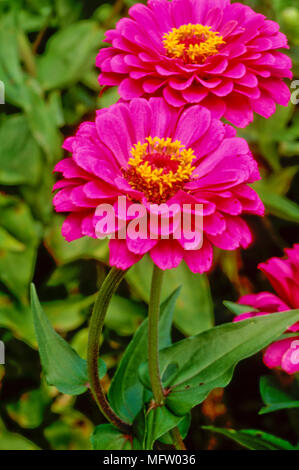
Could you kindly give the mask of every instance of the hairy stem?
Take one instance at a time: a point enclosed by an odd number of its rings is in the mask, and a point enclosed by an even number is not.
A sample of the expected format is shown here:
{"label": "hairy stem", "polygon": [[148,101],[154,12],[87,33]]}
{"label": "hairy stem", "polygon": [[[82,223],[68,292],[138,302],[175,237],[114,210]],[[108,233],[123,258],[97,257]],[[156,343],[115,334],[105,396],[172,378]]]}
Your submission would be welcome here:
{"label": "hairy stem", "polygon": [[114,268],[112,268],[103,283],[98,294],[93,310],[89,328],[88,347],[88,372],[91,390],[95,400],[102,413],[109,422],[125,433],[129,433],[130,429],[130,426],[119,418],[110,406],[106,398],[100,381],[98,367],[99,347],[100,337],[104,324],[104,322],[108,307],[112,297],[127,272]]}

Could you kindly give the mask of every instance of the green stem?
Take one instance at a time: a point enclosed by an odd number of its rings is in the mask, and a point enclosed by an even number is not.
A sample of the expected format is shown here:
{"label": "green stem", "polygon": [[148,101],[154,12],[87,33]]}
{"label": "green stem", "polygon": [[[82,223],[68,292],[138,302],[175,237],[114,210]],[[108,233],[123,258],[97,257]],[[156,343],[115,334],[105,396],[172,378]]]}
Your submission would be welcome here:
{"label": "green stem", "polygon": [[150,379],[155,403],[159,406],[163,405],[164,401],[164,396],[159,367],[159,324],[160,304],[161,292],[163,277],[163,271],[159,269],[155,264],[153,270],[151,290],[148,317],[148,358]]}
{"label": "green stem", "polygon": [[20,56],[23,61],[28,72],[32,77],[35,77],[37,72],[35,58],[32,52],[30,43],[27,36],[22,32],[19,32],[17,37],[19,46]]}
{"label": "green stem", "polygon": [[98,367],[98,363],[100,336],[104,325],[104,322],[108,307],[113,294],[114,294],[125,275],[126,271],[119,270],[115,268],[112,268],[103,283],[98,294],[93,310],[90,324],[88,342],[88,356],[87,360],[88,364],[88,372],[91,390],[95,400],[102,413],[109,422],[125,433],[130,433],[130,426],[119,418],[111,408],[106,398],[100,382]]}
{"label": "green stem", "polygon": [[[159,363],[159,324],[160,306],[161,292],[164,272],[154,265],[153,270],[149,307],[148,322],[148,353],[149,373],[155,404],[159,406],[163,405],[165,400],[163,387],[160,374]],[[181,450],[187,450],[177,427],[171,430],[171,434],[175,448]]]}
{"label": "green stem", "polygon": [[178,450],[186,450],[186,447],[180,434],[178,427],[176,427],[171,430],[171,434],[173,441],[174,447]]}

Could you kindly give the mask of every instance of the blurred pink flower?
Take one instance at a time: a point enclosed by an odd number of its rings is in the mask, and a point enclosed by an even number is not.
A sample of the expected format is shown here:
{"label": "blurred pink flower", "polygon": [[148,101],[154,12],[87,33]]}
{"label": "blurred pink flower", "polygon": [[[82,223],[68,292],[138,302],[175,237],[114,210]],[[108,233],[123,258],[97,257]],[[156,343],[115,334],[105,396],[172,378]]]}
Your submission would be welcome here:
{"label": "blurred pink flower", "polygon": [[[234,318],[234,322],[261,315],[267,315],[276,312],[280,312],[299,308],[299,244],[295,244],[291,249],[285,249],[286,258],[272,258],[258,266],[261,271],[266,275],[275,290],[277,295],[269,292],[262,292],[258,294],[247,295],[240,298],[239,303],[253,307],[256,311],[241,314]],[[272,343],[266,350],[264,356],[264,362],[269,368],[280,367],[288,373],[294,373],[299,371],[299,336],[295,336]],[[288,329],[289,334],[299,331],[299,321]]]}
{"label": "blurred pink flower", "polygon": [[248,226],[240,216],[245,213],[263,215],[264,207],[256,193],[247,184],[260,179],[256,163],[245,140],[237,137],[234,129],[213,118],[209,110],[197,105],[184,110],[171,107],[161,98],[152,98],[148,101],[139,97],[128,103],[119,103],[97,112],[95,122],[86,122],[81,125],[75,136],[67,139],[63,147],[73,155],[57,163],[55,170],[64,176],[53,188],[58,190],[54,198],[56,212],[69,212],[61,231],[68,242],[84,236],[96,237],[95,230],[98,220],[95,212],[98,205],[104,202],[115,206],[119,196],[125,196],[128,208],[136,202],[140,203],[151,213],[151,203],[178,204],[184,213],[185,205],[203,204],[203,244],[199,250],[185,249],[186,239],[161,239],[160,232],[156,240],[151,238],[132,240],[129,235],[124,239],[119,239],[117,231],[124,221],[128,223],[130,217],[117,213],[118,223],[115,229],[115,239],[110,240],[110,264],[124,270],[137,262],[148,251],[154,263],[162,269],[175,268],[184,259],[192,272],[205,272],[211,268],[213,255],[213,245],[226,250],[232,250],[248,246],[252,239]]}
{"label": "blurred pink flower", "polygon": [[248,6],[238,3],[231,4],[229,0],[149,0],[146,5],[136,4],[129,11],[130,18],[123,18],[116,24],[116,29],[107,31],[105,41],[113,46],[101,49],[98,55],[96,64],[101,70],[99,84],[109,86],[119,85],[119,95],[126,101],[136,97],[163,96],[169,104],[178,107],[192,103],[201,104],[211,110],[213,117],[219,118],[224,117],[238,127],[246,127],[253,119],[253,111],[267,118],[275,112],[276,103],[286,106],[290,99],[290,91],[283,78],[292,78],[290,58],[278,50],[288,48],[287,37],[280,32],[278,24],[255,12]]}

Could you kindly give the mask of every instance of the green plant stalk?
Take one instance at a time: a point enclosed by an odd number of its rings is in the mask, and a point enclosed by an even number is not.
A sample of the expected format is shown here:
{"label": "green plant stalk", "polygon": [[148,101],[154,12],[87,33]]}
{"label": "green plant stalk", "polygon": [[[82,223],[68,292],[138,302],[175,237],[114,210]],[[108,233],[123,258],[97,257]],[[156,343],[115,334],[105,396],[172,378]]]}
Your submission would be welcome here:
{"label": "green plant stalk", "polygon": [[173,440],[174,447],[178,450],[186,450],[186,447],[184,443],[179,430],[177,426],[170,431],[171,436]]}
{"label": "green plant stalk", "polygon": [[106,314],[111,299],[124,277],[127,271],[123,271],[116,268],[112,268],[103,283],[98,294],[93,310],[90,323],[88,342],[88,355],[87,359],[88,365],[88,373],[91,391],[98,406],[102,413],[110,423],[126,434],[130,432],[130,425],[120,419],[113,410],[107,400],[100,382],[98,367],[99,347],[100,337],[104,324]]}
{"label": "green plant stalk", "polygon": [[[157,406],[163,406],[165,399],[164,392],[160,374],[159,363],[159,322],[160,308],[161,292],[164,272],[161,270],[154,264],[153,271],[149,306],[148,321],[148,354],[149,374],[156,407]],[[186,450],[186,449],[178,428],[176,427],[171,430],[171,434],[175,448],[181,450]]]}
{"label": "green plant stalk", "polygon": [[149,306],[148,317],[148,354],[149,374],[155,402],[158,407],[164,404],[164,393],[160,375],[159,364],[159,324],[160,304],[163,275],[163,271],[161,270],[154,264],[153,271]]}

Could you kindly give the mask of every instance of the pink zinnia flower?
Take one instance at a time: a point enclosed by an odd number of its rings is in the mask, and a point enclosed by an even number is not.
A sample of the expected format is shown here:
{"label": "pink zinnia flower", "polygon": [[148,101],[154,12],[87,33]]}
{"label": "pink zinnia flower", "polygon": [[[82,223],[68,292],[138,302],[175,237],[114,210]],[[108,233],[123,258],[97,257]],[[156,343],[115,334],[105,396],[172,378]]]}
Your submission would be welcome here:
{"label": "pink zinnia flower", "polygon": [[[242,297],[238,303],[250,306],[257,310],[256,312],[250,312],[239,315],[234,319],[237,321],[260,315],[267,315],[276,312],[281,312],[299,308],[299,244],[295,244],[292,249],[285,249],[286,258],[272,258],[258,266],[266,275],[275,290],[277,295],[269,292],[262,292],[258,294],[247,295]],[[269,368],[280,367],[287,372],[291,374],[299,371],[299,336],[294,336],[277,341],[270,345],[265,352],[264,357],[264,362]],[[288,329],[289,334],[299,331],[299,321]]]}
{"label": "pink zinnia flower", "polygon": [[[175,268],[184,259],[193,272],[203,272],[209,270],[212,263],[213,245],[226,250],[233,250],[239,247],[247,247],[252,238],[248,227],[240,215],[246,213],[263,215],[263,205],[256,193],[247,184],[259,179],[258,167],[245,140],[237,137],[234,129],[213,118],[209,110],[197,105],[184,110],[179,110],[170,106],[161,98],[152,98],[148,101],[139,97],[128,103],[117,103],[109,108],[98,111],[95,122],[86,122],[81,125],[75,136],[67,139],[63,147],[73,154],[57,164],[55,171],[62,173],[63,177],[55,186],[59,191],[54,198],[55,211],[70,213],[64,223],[62,233],[68,242],[83,236],[96,237],[95,230],[98,218],[95,214],[97,206],[103,202],[116,205],[119,196],[125,196],[128,207],[137,202],[142,203],[148,212],[152,211],[151,203],[178,204],[184,212],[184,205],[203,204],[203,246],[197,250],[186,250],[186,239],[162,239],[160,231],[156,240],[152,238],[133,240],[128,236],[124,239],[110,239],[110,264],[124,270],[140,260],[145,253],[149,252],[154,263],[162,269]],[[116,231],[135,216],[117,214],[118,220]]]}
{"label": "pink zinnia flower", "polygon": [[286,36],[280,32],[278,24],[255,12],[249,7],[239,3],[230,4],[230,0],[149,0],[146,6],[138,3],[129,10],[130,18],[123,18],[116,24],[116,29],[107,31],[105,41],[113,45],[100,50],[96,63],[101,70],[99,84],[109,86],[119,85],[120,96],[126,101],[136,97],[163,96],[169,104],[178,107],[192,103],[200,103],[211,110],[213,117],[219,118],[224,117],[238,127],[246,127],[253,119],[253,111],[267,118],[275,112],[276,103],[286,106],[290,99],[290,92],[282,78],[292,78],[290,58],[278,50],[282,48],[288,48]]}

